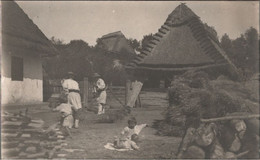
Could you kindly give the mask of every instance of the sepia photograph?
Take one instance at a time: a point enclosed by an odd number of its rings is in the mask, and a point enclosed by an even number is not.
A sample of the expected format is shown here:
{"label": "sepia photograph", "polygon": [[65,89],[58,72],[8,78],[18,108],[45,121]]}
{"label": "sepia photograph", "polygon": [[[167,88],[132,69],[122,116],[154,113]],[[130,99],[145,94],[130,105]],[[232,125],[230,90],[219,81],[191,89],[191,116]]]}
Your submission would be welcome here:
{"label": "sepia photograph", "polygon": [[1,159],[256,159],[260,159],[259,110],[259,46],[260,42],[259,25],[259,1],[21,1],[8,0],[0,2],[1,26],[1,52],[0,56],[1,76]]}

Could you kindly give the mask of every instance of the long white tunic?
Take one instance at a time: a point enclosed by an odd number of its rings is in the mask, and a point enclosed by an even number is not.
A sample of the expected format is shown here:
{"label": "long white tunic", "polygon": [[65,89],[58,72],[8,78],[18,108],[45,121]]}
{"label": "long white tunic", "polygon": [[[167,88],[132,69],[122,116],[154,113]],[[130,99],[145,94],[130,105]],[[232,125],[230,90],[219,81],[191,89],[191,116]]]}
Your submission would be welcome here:
{"label": "long white tunic", "polygon": [[70,92],[68,91],[71,90],[75,90],[79,91],[79,86],[77,82],[75,80],[71,79],[67,79],[63,81],[62,86],[64,90],[69,92],[69,93],[68,96],[68,103],[70,103],[74,109],[78,110],[78,109],[82,108],[81,99],[80,94],[76,92]]}

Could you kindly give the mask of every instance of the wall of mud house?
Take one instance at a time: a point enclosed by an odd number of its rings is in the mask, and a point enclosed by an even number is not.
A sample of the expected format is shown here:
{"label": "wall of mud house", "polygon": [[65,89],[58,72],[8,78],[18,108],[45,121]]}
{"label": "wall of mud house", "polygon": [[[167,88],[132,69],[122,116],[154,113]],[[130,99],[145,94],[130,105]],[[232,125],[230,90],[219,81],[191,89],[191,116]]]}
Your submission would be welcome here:
{"label": "wall of mud house", "polygon": [[[1,59],[1,104],[15,104],[19,103],[26,104],[30,104],[42,102],[43,98],[43,85],[42,78],[43,80],[42,68],[42,64],[40,54],[36,52],[29,49],[19,48],[11,46],[3,46],[2,54]],[[14,73],[16,72],[22,72],[20,73]]]}

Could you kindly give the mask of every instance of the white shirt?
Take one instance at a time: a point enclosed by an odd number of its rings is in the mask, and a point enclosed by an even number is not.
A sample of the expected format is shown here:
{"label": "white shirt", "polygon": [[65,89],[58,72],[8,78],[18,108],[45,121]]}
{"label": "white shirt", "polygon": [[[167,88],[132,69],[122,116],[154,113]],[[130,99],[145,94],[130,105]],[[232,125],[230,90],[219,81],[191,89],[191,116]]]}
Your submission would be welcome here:
{"label": "white shirt", "polygon": [[68,114],[66,115],[72,114],[72,109],[71,105],[66,103],[63,103],[61,104],[54,109],[58,111],[61,113],[63,113],[61,112]]}
{"label": "white shirt", "polygon": [[141,131],[143,128],[147,126],[147,124],[139,124],[141,125],[137,125],[132,129],[131,130],[128,126],[124,128],[122,132],[121,133],[121,134],[126,136],[127,138],[131,139],[131,137],[133,134],[137,134],[138,135]]}
{"label": "white shirt", "polygon": [[63,81],[62,86],[64,90],[71,90],[71,89],[75,90],[79,90],[79,86],[77,82],[75,80],[71,79],[67,79]]}

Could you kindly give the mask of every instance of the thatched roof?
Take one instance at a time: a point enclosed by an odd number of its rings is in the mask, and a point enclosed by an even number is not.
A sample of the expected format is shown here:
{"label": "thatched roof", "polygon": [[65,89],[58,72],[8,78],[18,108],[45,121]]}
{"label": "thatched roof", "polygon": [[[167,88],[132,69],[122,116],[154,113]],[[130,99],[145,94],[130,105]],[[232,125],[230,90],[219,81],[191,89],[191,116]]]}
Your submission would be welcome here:
{"label": "thatched roof", "polygon": [[54,55],[59,51],[57,51],[49,40],[41,31],[18,5],[18,4],[13,1],[2,1],[2,7],[1,5],[2,13],[2,39],[3,47],[16,48],[17,48],[28,51],[32,51],[41,55],[42,56],[47,56]]}
{"label": "thatched roof", "polygon": [[208,27],[202,23],[200,19],[192,10],[182,3],[169,15],[166,21],[148,44],[142,51],[133,61],[125,67],[129,69],[163,71],[177,71],[198,68],[218,67],[219,66],[231,65],[235,67],[230,61],[221,47],[216,36],[212,34]]}
{"label": "thatched roof", "polygon": [[126,38],[121,31],[117,31],[117,32],[110,33],[102,36],[100,39],[101,44],[103,49],[104,49],[109,52],[120,54],[129,54],[134,55],[135,53],[134,49],[132,48]]}

